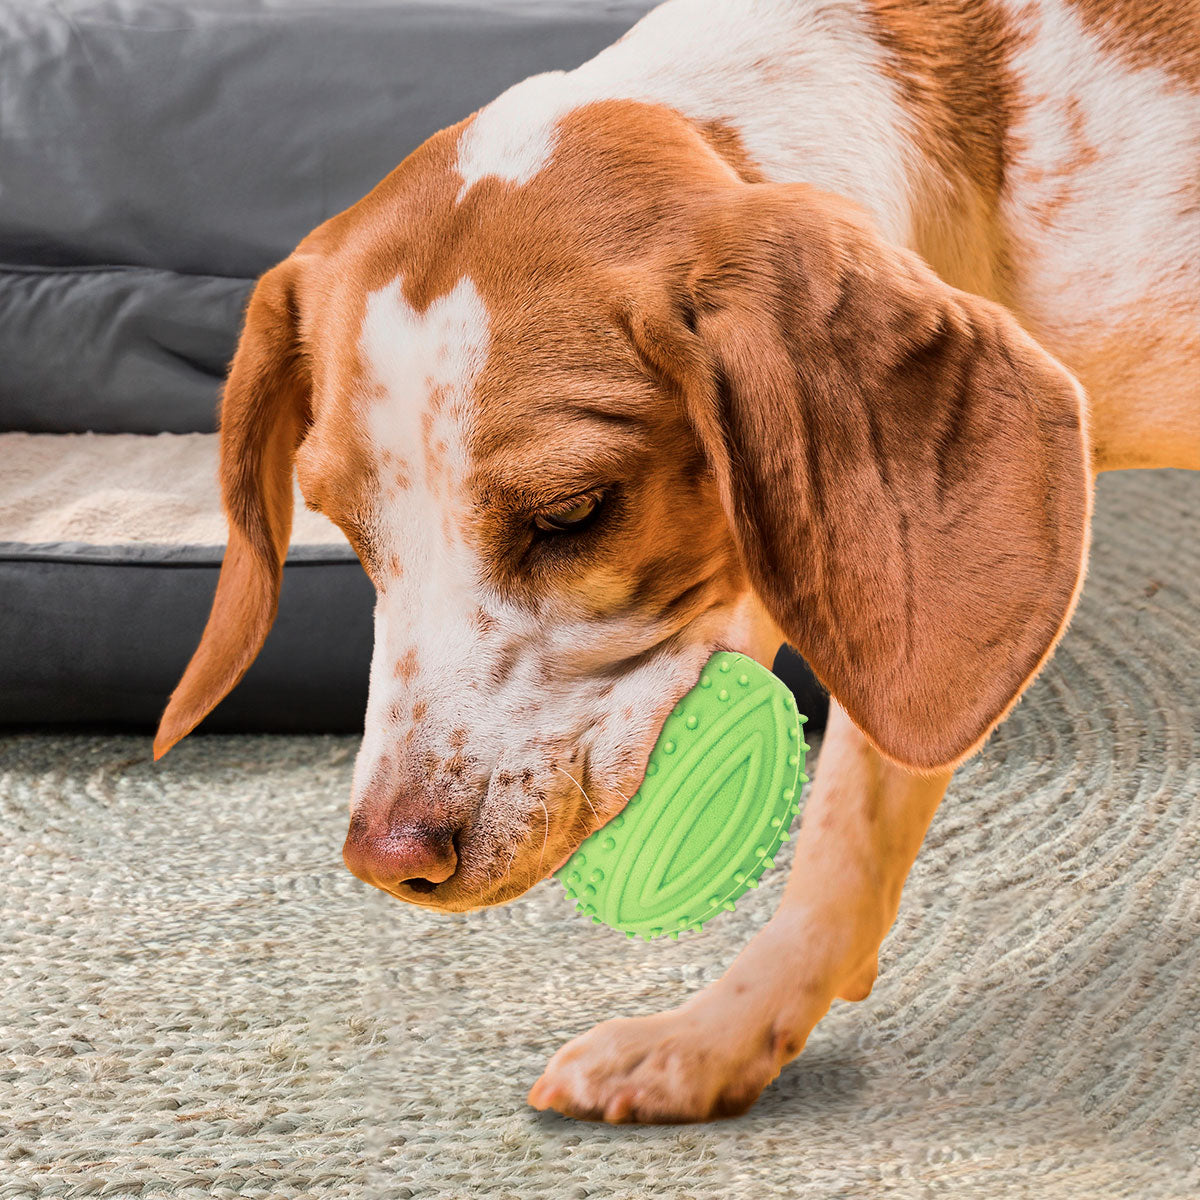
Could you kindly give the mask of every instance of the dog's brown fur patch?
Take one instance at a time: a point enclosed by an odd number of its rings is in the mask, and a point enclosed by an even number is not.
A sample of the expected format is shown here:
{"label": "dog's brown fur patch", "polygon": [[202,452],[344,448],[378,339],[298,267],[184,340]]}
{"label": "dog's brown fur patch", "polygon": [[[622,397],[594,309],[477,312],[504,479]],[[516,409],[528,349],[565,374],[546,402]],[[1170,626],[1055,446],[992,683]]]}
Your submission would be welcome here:
{"label": "dog's brown fur patch", "polygon": [[1168,2],[1164,0],[1065,0],[1078,15],[1087,29],[1100,40],[1105,49],[1133,68],[1152,68],[1164,72],[1178,85],[1192,91],[1200,91],[1200,7],[1193,0]]}
{"label": "dog's brown fur patch", "polygon": [[916,210],[916,248],[948,283],[1002,302],[1008,296],[1009,250],[999,208],[1010,154],[1010,133],[1023,105],[1019,86],[1009,63],[1019,35],[996,0],[869,0],[868,8],[876,36],[888,54],[886,66],[914,123],[918,147],[933,165]]}

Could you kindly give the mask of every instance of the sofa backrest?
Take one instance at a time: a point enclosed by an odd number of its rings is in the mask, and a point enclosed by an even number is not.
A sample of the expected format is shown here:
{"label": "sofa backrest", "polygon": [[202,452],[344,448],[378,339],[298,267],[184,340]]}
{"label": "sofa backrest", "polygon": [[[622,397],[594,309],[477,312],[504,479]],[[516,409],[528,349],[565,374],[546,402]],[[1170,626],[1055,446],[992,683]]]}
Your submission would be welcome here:
{"label": "sofa backrest", "polygon": [[396,0],[0,0],[0,430],[43,432],[188,432],[214,429],[217,397],[254,278],[286,255],[311,228],[361,197],[428,135],[465,116],[529,73],[575,66],[615,39],[650,7],[648,0],[468,0],[419,3]]}

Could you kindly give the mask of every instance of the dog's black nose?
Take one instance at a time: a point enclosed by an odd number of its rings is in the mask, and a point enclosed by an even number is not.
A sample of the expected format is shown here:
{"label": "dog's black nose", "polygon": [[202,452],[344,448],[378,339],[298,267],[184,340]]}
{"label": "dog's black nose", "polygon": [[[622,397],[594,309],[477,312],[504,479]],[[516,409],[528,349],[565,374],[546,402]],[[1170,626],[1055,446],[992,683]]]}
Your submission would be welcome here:
{"label": "dog's black nose", "polygon": [[386,891],[392,891],[403,884],[416,893],[427,894],[454,874],[458,860],[453,838],[454,830],[445,826],[435,827],[413,823],[390,825],[383,829],[372,829],[369,821],[361,819],[357,816],[351,820],[349,832],[343,847],[343,858],[350,871],[359,878]]}

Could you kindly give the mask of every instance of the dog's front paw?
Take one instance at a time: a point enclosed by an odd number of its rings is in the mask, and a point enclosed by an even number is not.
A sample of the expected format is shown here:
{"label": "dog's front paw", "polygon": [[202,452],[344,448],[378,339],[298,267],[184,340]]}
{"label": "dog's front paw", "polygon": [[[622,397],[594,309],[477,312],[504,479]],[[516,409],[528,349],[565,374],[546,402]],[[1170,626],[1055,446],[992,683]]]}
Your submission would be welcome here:
{"label": "dog's front paw", "polygon": [[649,1017],[606,1020],[557,1051],[528,1095],[529,1103],[538,1109],[551,1108],[575,1118],[613,1122],[679,1123],[743,1114],[795,1050],[794,1041],[768,1030],[740,1030],[686,1007]]}

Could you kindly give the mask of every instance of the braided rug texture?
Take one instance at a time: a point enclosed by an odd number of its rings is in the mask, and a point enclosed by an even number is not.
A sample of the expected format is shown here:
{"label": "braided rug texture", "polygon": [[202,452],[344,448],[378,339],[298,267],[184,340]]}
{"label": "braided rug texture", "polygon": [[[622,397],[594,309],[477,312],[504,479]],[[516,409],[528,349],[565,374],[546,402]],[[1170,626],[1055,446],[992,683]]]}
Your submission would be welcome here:
{"label": "braided rug texture", "polygon": [[1200,1195],[1200,492],[1200,476],[1158,471],[1101,478],[1090,578],[1071,630],[1046,671],[982,752],[958,773],[910,879],[873,994],[861,1004],[839,1003],[747,1117],[697,1128],[597,1127],[527,1110],[523,1094],[556,1046],[602,1018],[666,1008],[717,975],[770,914],[786,873],[777,869],[728,916],[680,942],[643,944],[582,922],[552,881],[504,909],[440,918],[390,901],[355,881],[339,864],[354,741],[340,738],[191,738],[155,767],[146,738],[16,735],[0,741],[0,1196],[506,1198],[781,1197],[1190,1198]]}

